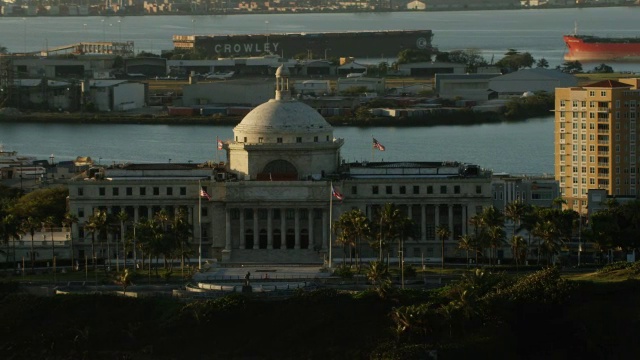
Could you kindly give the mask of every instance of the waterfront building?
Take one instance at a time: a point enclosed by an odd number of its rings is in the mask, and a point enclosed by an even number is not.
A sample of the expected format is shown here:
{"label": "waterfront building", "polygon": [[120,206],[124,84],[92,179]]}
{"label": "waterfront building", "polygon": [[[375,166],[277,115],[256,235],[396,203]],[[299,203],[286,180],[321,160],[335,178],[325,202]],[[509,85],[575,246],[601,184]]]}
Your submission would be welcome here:
{"label": "waterfront building", "polygon": [[505,98],[520,97],[526,93],[545,92],[550,94],[554,92],[556,88],[571,87],[578,85],[578,80],[574,75],[568,74],[555,69],[534,68],[530,69],[523,69],[493,78],[489,80],[489,88],[498,93],[499,98]]}
{"label": "waterfront building", "polygon": [[605,80],[579,87],[557,88],[555,95],[555,178],[559,182],[562,196],[567,202],[567,207],[586,214],[588,202],[588,194],[590,189],[605,189],[608,195],[637,197],[638,172],[637,149],[638,135],[636,129],[637,106],[640,101],[640,90],[638,86],[640,79]]}
{"label": "waterfront building", "polygon": [[[179,208],[185,209],[193,229],[193,247],[198,248],[202,239],[203,257],[236,263],[301,263],[320,264],[326,261],[331,248],[334,261],[342,259],[343,249],[331,241],[330,222],[345,212],[358,208],[374,221],[379,209],[387,203],[395,203],[403,213],[414,221],[414,236],[405,240],[405,257],[440,257],[441,243],[434,230],[445,223],[451,230],[451,236],[445,240],[445,257],[459,256],[456,247],[458,237],[468,232],[468,220],[491,203],[491,173],[476,166],[452,162],[383,162],[379,161],[347,163],[342,160],[340,150],[345,140],[334,137],[333,129],[316,110],[290,97],[289,74],[285,67],[280,67],[276,73],[276,97],[252,110],[234,129],[234,137],[221,146],[228,155],[225,161],[205,164],[130,164],[109,166],[92,176],[78,178],[69,182],[69,208],[80,220],[72,232],[79,251],[91,251],[83,225],[95,209],[102,209],[114,214],[122,210],[129,214],[128,226],[163,209],[171,214]],[[362,256],[375,258],[378,254],[371,249],[364,249]],[[332,187],[342,193],[344,199],[331,198]],[[398,247],[394,245],[391,256],[398,255]],[[199,198],[201,189],[206,198]]]}
{"label": "waterfront building", "polygon": [[304,33],[237,34],[203,35],[173,35],[173,43],[176,50],[194,50],[200,53],[219,57],[256,56],[267,54],[277,54],[284,58],[292,58],[299,54],[306,54],[308,59],[327,58],[327,53],[333,57],[375,57],[386,54],[391,57],[406,49],[433,51],[431,42],[433,35],[432,30],[386,30],[384,31],[360,31],[338,32]]}

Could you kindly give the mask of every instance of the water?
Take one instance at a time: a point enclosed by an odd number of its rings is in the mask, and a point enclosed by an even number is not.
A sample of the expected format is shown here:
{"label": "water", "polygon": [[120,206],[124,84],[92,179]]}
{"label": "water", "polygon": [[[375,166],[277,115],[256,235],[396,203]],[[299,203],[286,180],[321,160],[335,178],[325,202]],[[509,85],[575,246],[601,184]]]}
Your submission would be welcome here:
{"label": "water", "polygon": [[[71,17],[21,18],[0,17],[0,34],[11,34],[0,38],[0,44],[12,51],[31,51],[83,41],[130,40],[135,42],[137,50],[157,52],[172,49],[172,35],[239,33],[301,32],[364,30],[430,29],[434,31],[433,44],[441,50],[478,49],[489,60],[493,57],[497,60],[510,48],[529,52],[536,58],[546,57],[552,68],[562,63],[565,50],[561,35],[573,32],[575,22],[579,27],[579,33],[606,36],[632,36],[637,33],[637,20],[640,16],[640,7],[482,11],[333,14],[273,14],[218,16]],[[444,126],[417,128],[376,127],[372,128],[338,127],[334,135],[346,139],[341,155],[348,161],[372,160],[371,135],[375,137],[388,148],[386,152],[374,152],[375,160],[413,160],[430,161],[453,160],[474,163],[495,171],[515,173],[553,173],[553,117],[549,117],[516,123],[489,124],[472,126]],[[46,160],[53,153],[57,160],[68,160],[80,156],[89,156],[104,163],[117,162],[172,162],[222,160],[223,153],[215,154],[215,138],[227,139],[232,137],[232,127],[220,126],[64,124],[0,124],[0,141],[8,148]],[[617,71],[640,71],[638,64],[610,64]],[[380,54],[380,58],[393,57],[396,54]],[[598,64],[584,64],[587,70]]]}
{"label": "water", "polygon": [[[500,123],[465,126],[443,126],[412,128],[400,127],[335,127],[334,136],[346,140],[341,152],[346,161],[399,161],[403,160],[426,161],[459,161],[473,163],[498,172],[509,172],[515,174],[532,174],[553,173],[553,117],[546,117],[515,123]],[[225,151],[215,152],[215,138],[232,139],[232,126],[191,125],[186,126],[176,125],[34,124],[0,123],[0,141],[7,150],[15,150],[24,155],[33,155],[40,159],[48,159],[52,153],[56,161],[74,159],[78,156],[89,156],[103,164],[114,162],[176,162],[222,161],[226,155]],[[386,147],[386,152],[372,152],[372,135]]]}
{"label": "water", "polygon": [[[0,43],[12,52],[33,51],[84,41],[107,41],[130,40],[135,41],[136,51],[156,51],[172,49],[172,35],[244,33],[340,31],[355,30],[400,30],[431,29],[434,33],[433,44],[443,51],[478,48],[489,61],[493,56],[497,61],[510,48],[529,52],[536,58],[546,57],[552,67],[561,64],[566,49],[561,35],[573,32],[576,22],[580,33],[607,36],[633,36],[638,34],[637,20],[640,16],[640,7],[614,7],[609,8],[477,11],[332,14],[269,14],[214,16],[63,17],[46,17],[28,18],[0,17],[0,34],[12,34],[0,38]],[[614,70],[636,71],[637,65],[619,64]],[[380,54],[383,59],[397,54]],[[584,69],[592,69],[591,63]]]}

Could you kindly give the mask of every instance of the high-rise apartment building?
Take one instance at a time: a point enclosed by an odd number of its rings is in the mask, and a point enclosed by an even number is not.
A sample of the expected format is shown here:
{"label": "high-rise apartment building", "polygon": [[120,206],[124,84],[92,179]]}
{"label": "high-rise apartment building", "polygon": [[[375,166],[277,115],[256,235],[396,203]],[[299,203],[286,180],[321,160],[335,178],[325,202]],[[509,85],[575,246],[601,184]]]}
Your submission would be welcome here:
{"label": "high-rise apartment building", "polygon": [[638,136],[636,125],[638,111],[637,106],[640,102],[639,78],[631,79],[607,80],[580,87],[557,88],[555,94],[555,178],[559,182],[562,196],[569,208],[585,213],[587,209],[587,197],[589,189],[605,189],[609,195],[622,196],[637,196],[638,180],[638,159],[637,148]]}

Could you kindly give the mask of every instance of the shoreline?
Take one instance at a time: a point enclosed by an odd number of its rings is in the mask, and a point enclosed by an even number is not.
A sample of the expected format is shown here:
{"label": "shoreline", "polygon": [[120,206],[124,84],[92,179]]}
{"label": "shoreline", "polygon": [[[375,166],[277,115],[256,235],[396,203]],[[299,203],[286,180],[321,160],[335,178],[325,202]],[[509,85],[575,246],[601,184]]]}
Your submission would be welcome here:
{"label": "shoreline", "polygon": [[[22,114],[24,115],[0,116],[0,123],[82,124],[108,124],[163,125],[208,125],[237,126],[244,116],[206,117],[200,117],[160,116],[147,114],[131,115],[66,114]],[[355,127],[378,127],[382,126],[403,127],[423,127],[449,125],[459,126],[470,125],[468,126],[492,123],[499,123],[520,122],[528,120],[528,118],[509,119],[499,114],[486,112],[487,113],[469,113],[423,118],[396,118],[380,117],[364,119],[337,117],[326,118],[327,122],[334,127],[350,126]]]}
{"label": "shoreline", "polygon": [[624,7],[638,7],[640,4],[635,3],[623,4],[610,4],[589,4],[567,5],[548,5],[532,7],[478,7],[468,8],[466,4],[460,4],[466,7],[460,8],[434,8],[421,10],[399,9],[395,10],[391,9],[369,10],[356,11],[347,9],[330,11],[300,9],[285,11],[262,11],[258,10],[246,11],[214,11],[206,13],[177,12],[165,13],[95,13],[79,15],[61,15],[39,14],[34,15],[24,14],[14,14],[0,15],[0,18],[28,18],[51,17],[67,18],[68,17],[108,17],[159,16],[215,16],[238,15],[263,15],[267,14],[274,15],[317,14],[327,14],[348,13],[359,14],[409,12],[458,12],[481,11],[525,10],[542,10],[565,9],[603,8]]}

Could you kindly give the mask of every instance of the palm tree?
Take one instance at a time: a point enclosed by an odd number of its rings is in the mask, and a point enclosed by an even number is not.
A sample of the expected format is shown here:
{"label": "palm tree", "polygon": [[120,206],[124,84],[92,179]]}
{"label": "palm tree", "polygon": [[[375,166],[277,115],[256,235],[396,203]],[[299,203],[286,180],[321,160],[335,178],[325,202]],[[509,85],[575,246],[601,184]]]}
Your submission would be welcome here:
{"label": "palm tree", "polygon": [[480,232],[483,226],[483,220],[481,214],[476,214],[469,218],[469,224],[473,226],[474,232],[474,237],[475,259],[476,267],[478,263],[478,255],[482,250],[482,242],[483,238]]}
{"label": "palm tree", "polygon": [[49,216],[44,220],[44,224],[49,227],[50,231],[52,248],[52,266],[55,259],[55,245],[53,233],[53,226],[56,224],[55,219],[53,216]]}
{"label": "palm tree", "polygon": [[97,269],[96,255],[95,248],[95,235],[98,230],[98,225],[95,219],[94,215],[91,215],[85,223],[84,226],[86,233],[91,234],[91,254],[94,271],[94,273]]}
{"label": "palm tree", "polygon": [[[164,268],[167,269],[167,248],[166,244],[167,240],[167,227],[170,222],[169,214],[166,209],[162,209],[154,214],[154,221],[158,224],[160,228],[160,232],[156,233],[155,241],[156,261],[156,265],[160,254],[163,254],[164,260]],[[156,274],[157,272],[157,265],[156,267]]]}
{"label": "palm tree", "polygon": [[504,213],[504,217],[509,220],[513,222],[512,236],[516,236],[516,229],[520,222],[526,211],[526,205],[520,201],[516,201],[507,204]]}
{"label": "palm tree", "polygon": [[189,254],[188,240],[192,235],[191,227],[187,219],[187,214],[183,208],[179,208],[177,211],[172,223],[173,236],[174,240],[173,239],[174,246],[179,243],[181,262],[181,267],[182,275],[184,278],[185,255]]}
{"label": "palm tree", "polygon": [[[373,228],[372,233],[371,244],[372,248],[378,248],[379,252],[380,261],[382,261],[382,250],[387,249],[387,255],[391,244],[396,239],[398,243],[398,250],[401,251],[402,247],[402,241],[405,236],[412,236],[413,232],[413,221],[403,214],[403,212],[395,205],[391,203],[386,203],[378,213],[378,218],[371,224]],[[402,266],[401,261],[399,261],[399,267]]]}
{"label": "palm tree", "polygon": [[24,219],[22,223],[22,228],[25,233],[29,233],[31,236],[30,257],[32,272],[35,268],[35,258],[34,239],[35,231],[41,227],[41,222],[33,217],[29,217]]}
{"label": "palm tree", "polygon": [[361,255],[360,252],[360,244],[362,240],[368,238],[370,235],[370,226],[369,221],[362,211],[358,209],[354,209],[341,215],[337,222],[337,228],[341,230],[341,233],[339,237],[341,242],[352,244],[356,251],[356,267],[360,266],[359,260]]}
{"label": "palm tree", "polygon": [[441,241],[441,268],[444,269],[445,257],[445,239],[449,239],[451,235],[451,231],[447,225],[442,224],[437,227],[436,232],[436,233],[438,237]]}
{"label": "palm tree", "polygon": [[547,220],[537,224],[535,231],[536,235],[542,240],[542,247],[547,256],[547,264],[550,265],[551,263],[552,256],[556,254],[560,248],[560,231],[554,222]]}
{"label": "palm tree", "polygon": [[6,214],[2,220],[2,228],[3,234],[2,238],[7,246],[7,257],[6,255],[7,266],[8,268],[9,254],[9,239],[13,239],[13,261],[15,261],[15,241],[19,239],[22,234],[24,233],[21,228],[20,223],[17,218],[12,214]]}
{"label": "palm tree", "polygon": [[493,258],[497,256],[497,248],[501,246],[504,243],[505,235],[504,229],[500,226],[491,226],[487,231],[487,236],[489,241],[489,245],[491,248],[491,253],[490,257],[491,259],[490,263],[493,263]]}
{"label": "palm tree", "polygon": [[372,283],[375,289],[381,297],[384,297],[388,290],[391,285],[390,276],[388,269],[384,262],[378,261],[374,261],[370,263],[369,270],[367,273],[367,277]]}
{"label": "palm tree", "polygon": [[470,234],[464,234],[466,235],[461,235],[459,238],[458,245],[458,249],[465,251],[466,251],[466,262],[468,268],[469,266],[469,250],[473,251],[475,248],[475,239],[474,235]]}
{"label": "palm tree", "polygon": [[511,237],[510,244],[512,249],[513,257],[515,261],[516,265],[517,269],[519,265],[519,261],[522,256],[522,250],[526,248],[526,244],[523,237],[519,235],[515,235]]}
{"label": "palm tree", "polygon": [[71,256],[70,257],[72,268],[73,269],[75,269],[74,262],[74,256],[73,235],[73,224],[77,224],[79,220],[77,216],[74,214],[67,212],[64,217],[63,222],[65,224],[69,227],[70,235],[70,252]]}
{"label": "palm tree", "polygon": [[[125,232],[125,228],[124,224],[128,219],[128,214],[123,210],[121,210],[116,216],[116,217],[120,222],[120,238],[123,244],[123,257],[124,259],[123,268],[126,269],[126,249],[124,233]],[[116,270],[119,274],[119,255],[117,255],[117,259]],[[118,250],[115,254],[119,254]],[[117,248],[117,243],[116,246]]]}

